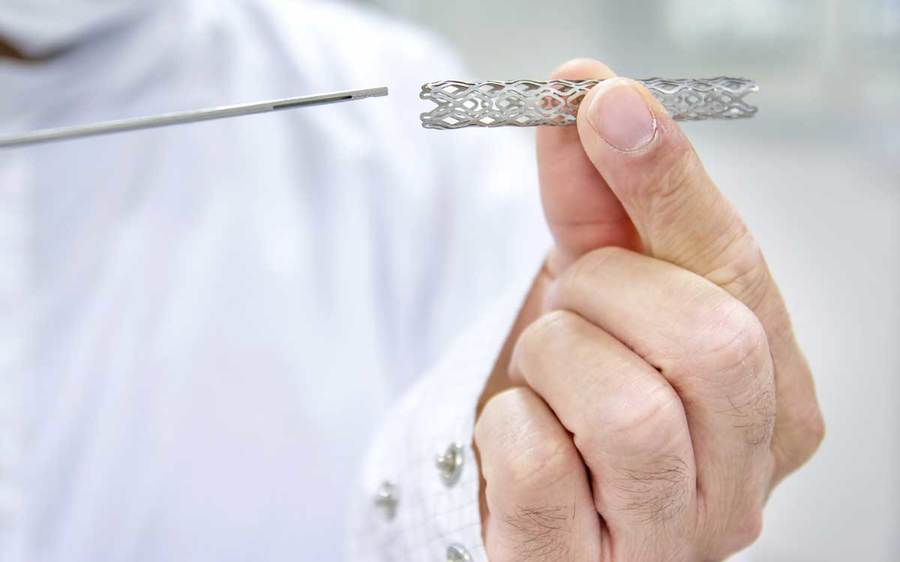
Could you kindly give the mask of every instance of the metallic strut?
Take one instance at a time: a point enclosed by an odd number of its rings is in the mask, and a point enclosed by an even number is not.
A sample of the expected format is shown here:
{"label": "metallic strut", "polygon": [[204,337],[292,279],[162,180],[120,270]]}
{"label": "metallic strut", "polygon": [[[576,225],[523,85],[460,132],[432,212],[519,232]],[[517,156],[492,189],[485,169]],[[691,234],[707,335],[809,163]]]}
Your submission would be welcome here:
{"label": "metallic strut", "polygon": [[[595,80],[562,80],[540,81],[528,80],[469,82],[447,80],[423,84],[419,98],[434,102],[438,106],[420,116],[423,127],[433,129],[454,129],[466,127],[534,126],[543,125],[561,126],[574,124],[579,106],[588,91],[601,81]],[[654,78],[639,80],[667,110],[675,120],[693,120],[749,118],[756,114],[757,108],[743,101],[745,96],[758,90],[756,83],[749,79],[718,77],[709,79],[672,79]]]}

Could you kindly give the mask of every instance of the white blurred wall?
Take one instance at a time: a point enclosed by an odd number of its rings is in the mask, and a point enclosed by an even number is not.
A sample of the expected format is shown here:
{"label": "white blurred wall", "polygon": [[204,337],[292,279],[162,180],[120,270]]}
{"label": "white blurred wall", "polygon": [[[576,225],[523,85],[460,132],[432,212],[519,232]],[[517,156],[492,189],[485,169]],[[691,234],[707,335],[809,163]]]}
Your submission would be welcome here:
{"label": "white blurred wall", "polygon": [[763,537],[748,555],[753,561],[830,562],[844,561],[889,562],[900,560],[900,0],[718,1],[686,0],[570,0],[566,2],[455,0],[372,0],[387,10],[437,30],[463,51],[472,69],[471,77],[513,78],[544,77],[557,63],[576,56],[599,57],[625,76],[700,76],[726,74],[754,77],[763,89],[754,99],[761,111],[753,121],[692,124],[685,126],[721,189],[737,204],[761,241],[794,316],[797,331],[815,371],[829,432],[819,456],[780,487],[771,498]]}

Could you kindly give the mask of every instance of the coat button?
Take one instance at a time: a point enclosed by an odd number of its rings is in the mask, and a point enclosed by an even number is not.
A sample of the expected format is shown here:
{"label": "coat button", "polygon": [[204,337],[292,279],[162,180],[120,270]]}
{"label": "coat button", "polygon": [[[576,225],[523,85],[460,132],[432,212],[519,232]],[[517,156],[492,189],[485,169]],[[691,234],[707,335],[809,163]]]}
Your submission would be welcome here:
{"label": "coat button", "polygon": [[446,558],[447,562],[471,562],[471,558],[467,550],[459,544],[453,544],[447,547]]}
{"label": "coat button", "polygon": [[396,514],[397,506],[399,501],[397,488],[391,481],[384,481],[379,487],[376,493],[374,500],[375,505],[382,513],[386,520],[393,520]]}
{"label": "coat button", "polygon": [[445,452],[436,456],[436,465],[441,479],[446,486],[452,486],[459,480],[464,462],[464,451],[462,446],[458,443],[451,443]]}

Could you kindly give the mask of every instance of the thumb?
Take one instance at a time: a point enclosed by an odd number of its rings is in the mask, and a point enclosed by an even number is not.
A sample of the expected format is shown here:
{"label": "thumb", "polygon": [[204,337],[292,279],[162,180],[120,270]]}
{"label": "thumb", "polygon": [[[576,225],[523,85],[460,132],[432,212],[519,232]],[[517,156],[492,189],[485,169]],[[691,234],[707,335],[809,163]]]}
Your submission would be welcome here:
{"label": "thumb", "polygon": [[[640,245],[635,229],[620,202],[585,151],[575,127],[539,127],[536,139],[539,176],[544,213],[555,243],[547,262],[548,273],[554,278],[584,253],[605,246],[618,246],[631,249],[639,249]],[[616,76],[604,63],[588,59],[575,59],[561,66],[551,75],[551,79],[607,79]]]}
{"label": "thumb", "polygon": [[650,255],[673,263],[707,278],[724,288],[753,309],[759,295],[748,293],[767,288],[767,270],[758,247],[735,209],[708,176],[699,158],[683,132],[646,88],[636,82],[622,78],[615,78],[601,83],[590,91],[580,106],[577,128],[586,154],[621,203],[640,235],[644,251]]}

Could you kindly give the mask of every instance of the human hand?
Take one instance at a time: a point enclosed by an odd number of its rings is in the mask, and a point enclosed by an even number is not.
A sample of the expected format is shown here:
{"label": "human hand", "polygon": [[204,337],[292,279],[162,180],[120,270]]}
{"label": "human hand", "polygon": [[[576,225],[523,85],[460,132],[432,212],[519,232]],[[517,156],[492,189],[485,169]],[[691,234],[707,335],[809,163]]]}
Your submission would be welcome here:
{"label": "human hand", "polygon": [[[480,413],[474,436],[482,468],[485,546],[491,562],[556,560],[620,562],[721,560],[752,542],[761,531],[763,506],[773,486],[813,455],[825,431],[809,369],[795,339],[786,308],[759,249],[740,217],[711,181],[684,134],[646,90],[634,82],[620,79],[603,81],[582,102],[576,128],[541,128],[537,138],[542,199],[555,246],[533,291],[541,313],[518,337],[509,364],[509,376],[518,386],[492,395]],[[611,78],[613,73],[599,62],[578,60],[559,68],[554,78]]]}

